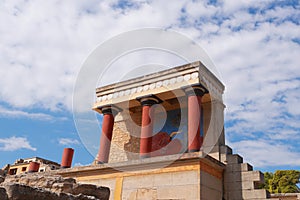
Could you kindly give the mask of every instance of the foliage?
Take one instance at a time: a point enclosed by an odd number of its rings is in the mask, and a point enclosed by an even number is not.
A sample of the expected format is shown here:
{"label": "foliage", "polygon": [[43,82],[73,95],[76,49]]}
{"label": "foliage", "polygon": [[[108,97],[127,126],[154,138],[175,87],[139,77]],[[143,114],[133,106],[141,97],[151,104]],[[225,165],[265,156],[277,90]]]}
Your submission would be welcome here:
{"label": "foliage", "polygon": [[267,189],[270,193],[295,193],[300,192],[298,187],[297,186],[298,183],[300,183],[300,171],[294,170],[278,170],[274,172],[276,173],[264,172],[265,182],[263,188]]}

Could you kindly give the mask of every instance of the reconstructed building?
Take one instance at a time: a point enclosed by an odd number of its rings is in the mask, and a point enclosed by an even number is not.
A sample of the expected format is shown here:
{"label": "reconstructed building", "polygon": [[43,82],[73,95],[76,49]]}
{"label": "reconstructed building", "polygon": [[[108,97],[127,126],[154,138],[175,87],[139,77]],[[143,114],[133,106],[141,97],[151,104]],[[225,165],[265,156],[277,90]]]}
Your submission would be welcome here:
{"label": "reconstructed building", "polygon": [[15,175],[27,172],[32,172],[30,171],[37,172],[41,172],[53,170],[58,169],[60,168],[60,164],[57,163],[49,160],[38,157],[32,157],[34,158],[19,159],[15,161],[12,165],[8,165],[7,169],[6,169],[8,174],[11,175]]}
{"label": "reconstructed building", "polygon": [[243,162],[243,158],[236,154],[232,154],[232,149],[225,144],[224,124],[224,107],[222,97],[224,90],[224,85],[199,61],[130,80],[106,86],[96,89],[97,100],[93,107],[94,110],[103,116],[101,141],[98,154],[94,162],[91,166],[76,167],[68,169],[63,169],[56,172],[66,177],[76,178],[78,182],[95,184],[109,187],[111,191],[110,199],[149,200],[147,199],[162,200],[170,199],[175,200],[214,200],[267,199],[269,195],[266,190],[258,189],[259,184],[263,182],[263,174],[258,171],[254,171],[251,165]]}

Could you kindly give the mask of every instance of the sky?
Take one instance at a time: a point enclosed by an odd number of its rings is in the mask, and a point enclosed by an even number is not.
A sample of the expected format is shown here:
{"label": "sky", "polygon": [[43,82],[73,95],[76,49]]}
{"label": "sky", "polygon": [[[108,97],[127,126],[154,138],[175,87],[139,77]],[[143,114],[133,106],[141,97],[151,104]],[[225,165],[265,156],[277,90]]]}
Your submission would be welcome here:
{"label": "sky", "polygon": [[[278,169],[300,169],[300,72],[299,68],[300,42],[300,6],[298,0],[239,0],[223,0],[185,1],[181,0],[165,1],[154,0],[116,1],[80,0],[76,1],[0,0],[0,155],[0,167],[13,162],[17,159],[37,156],[52,160],[60,163],[63,148],[70,147],[75,149],[73,165],[88,165],[95,159],[82,143],[73,118],[73,92],[77,77],[84,62],[96,47],[115,36],[131,30],[153,27],[175,31],[188,37],[202,47],[214,63],[226,88],[224,95],[226,143],[237,153],[244,157],[244,161],[253,164],[256,170],[271,171]],[[166,56],[163,62],[167,65],[175,66],[181,62]],[[130,71],[132,66],[128,65],[119,66],[119,71]]]}

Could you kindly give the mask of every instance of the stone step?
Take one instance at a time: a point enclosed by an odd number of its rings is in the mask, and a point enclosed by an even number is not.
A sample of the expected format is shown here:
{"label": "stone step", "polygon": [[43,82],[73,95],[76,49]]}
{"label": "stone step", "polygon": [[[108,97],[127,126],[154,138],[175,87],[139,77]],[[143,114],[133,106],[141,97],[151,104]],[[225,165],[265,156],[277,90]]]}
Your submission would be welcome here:
{"label": "stone step", "polygon": [[246,190],[234,191],[228,192],[229,198],[227,199],[234,200],[242,200],[240,199],[247,200],[260,200],[267,199],[268,197],[268,192],[264,189],[260,189],[258,190]]}
{"label": "stone step", "polygon": [[235,191],[239,190],[237,191],[246,190],[252,190],[256,189],[256,186],[254,182],[252,181],[242,181],[238,182],[231,182],[227,184],[225,184],[225,187],[226,191],[231,192]]}
{"label": "stone step", "polygon": [[243,163],[243,159],[240,155],[236,154],[231,154],[233,155],[227,155],[226,158],[225,162],[228,164],[234,164]]}
{"label": "stone step", "polygon": [[269,195],[269,193],[264,189],[258,189],[256,190],[243,190],[243,199],[245,200],[260,199],[267,199]]}
{"label": "stone step", "polygon": [[226,170],[228,172],[238,172],[253,171],[253,166],[247,163],[240,163],[236,164],[227,164],[226,167],[225,171]]}
{"label": "stone step", "polygon": [[225,145],[224,146],[220,146],[220,153],[222,154],[231,155],[232,154],[232,150],[229,146]]}
{"label": "stone step", "polygon": [[224,174],[224,182],[229,184],[235,182],[249,181],[263,183],[264,181],[264,176],[262,172],[258,171],[248,171],[244,172],[229,172]]}

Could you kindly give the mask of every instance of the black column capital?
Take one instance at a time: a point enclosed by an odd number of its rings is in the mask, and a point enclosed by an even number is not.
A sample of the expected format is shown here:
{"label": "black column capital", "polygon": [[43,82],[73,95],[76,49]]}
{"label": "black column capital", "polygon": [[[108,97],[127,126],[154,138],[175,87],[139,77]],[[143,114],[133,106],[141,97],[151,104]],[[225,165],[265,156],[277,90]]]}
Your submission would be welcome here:
{"label": "black column capital", "polygon": [[150,95],[140,96],[142,97],[137,97],[136,100],[138,100],[140,102],[142,106],[147,106],[145,105],[151,106],[155,104],[159,104],[163,102],[162,100],[155,95],[151,94]]}
{"label": "black column capital", "polygon": [[121,113],[122,109],[114,105],[110,104],[111,105],[107,105],[96,108],[99,109],[103,115],[108,114],[113,114],[111,115],[116,116],[120,111]]}
{"label": "black column capital", "polygon": [[191,85],[187,87],[184,87],[183,89],[187,95],[188,96],[202,96],[210,92],[201,84],[194,84],[196,85]]}

